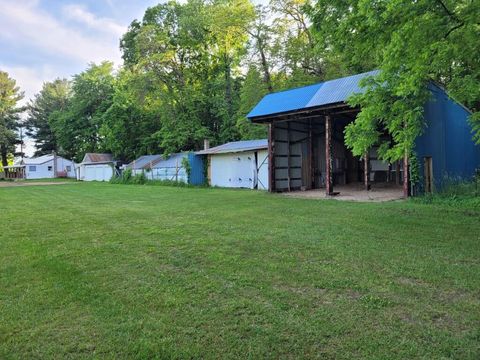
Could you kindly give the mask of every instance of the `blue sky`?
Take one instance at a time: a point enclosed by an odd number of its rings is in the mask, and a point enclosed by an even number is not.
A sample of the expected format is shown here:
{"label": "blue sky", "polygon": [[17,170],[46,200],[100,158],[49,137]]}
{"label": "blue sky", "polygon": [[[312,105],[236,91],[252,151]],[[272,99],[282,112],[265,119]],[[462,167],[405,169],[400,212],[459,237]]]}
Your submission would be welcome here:
{"label": "blue sky", "polygon": [[[69,78],[85,69],[89,62],[113,61],[117,67],[122,64],[119,43],[120,38],[134,19],[141,19],[146,9],[162,1],[156,0],[0,0],[0,70],[8,72],[15,80],[25,94],[24,105],[41,89],[43,83],[58,78]],[[31,155],[34,151],[31,139],[26,139],[26,154]],[[254,3],[266,3],[266,0],[255,0]]]}
{"label": "blue sky", "polygon": [[159,2],[155,0],[19,0],[0,0],[0,69],[7,72],[14,78],[25,93],[25,102],[41,89],[43,82],[52,80],[58,77],[68,77],[81,71],[92,61],[112,60],[117,66],[121,64],[119,45],[119,39],[133,19],[142,17],[146,8]]}

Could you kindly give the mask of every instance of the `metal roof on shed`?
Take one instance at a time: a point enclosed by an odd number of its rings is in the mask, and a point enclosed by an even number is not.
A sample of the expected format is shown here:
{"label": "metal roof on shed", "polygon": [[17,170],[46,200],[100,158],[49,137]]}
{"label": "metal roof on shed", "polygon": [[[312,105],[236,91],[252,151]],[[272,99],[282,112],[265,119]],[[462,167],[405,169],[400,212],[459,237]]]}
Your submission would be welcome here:
{"label": "metal roof on shed", "polygon": [[173,153],[165,158],[163,154],[151,155],[144,155],[133,161],[126,166],[127,169],[132,169],[137,170],[153,168],[155,169],[162,168],[174,168],[178,166],[181,167],[183,158],[188,157],[188,152],[183,152],[179,153]]}
{"label": "metal roof on shed", "polygon": [[145,168],[149,168],[151,163],[152,164],[157,161],[161,160],[163,155],[144,155],[133,161],[126,166],[127,169],[132,169],[136,170]]}
{"label": "metal roof on shed", "polygon": [[360,93],[364,90],[359,85],[361,79],[378,74],[378,70],[332,80],[312,85],[279,92],[266,95],[251,111],[246,117],[252,118],[288,112],[338,103],[345,102],[353,93]]}
{"label": "metal roof on shed", "polygon": [[201,155],[227,153],[242,152],[246,151],[259,150],[268,148],[268,139],[261,139],[259,140],[251,140],[231,142],[215,147],[208,149],[196,152],[196,154]]}
{"label": "metal roof on shed", "polygon": [[153,168],[171,168],[182,167],[182,159],[188,156],[188,152],[183,152],[181,153],[174,153],[170,154],[167,158],[163,158],[163,155],[160,160],[153,164]]}
{"label": "metal roof on shed", "polygon": [[[45,155],[33,158],[27,158],[21,159],[16,161],[14,165],[41,165],[53,160],[55,155],[51,154],[46,154],[48,155]],[[57,159],[60,160],[60,159],[67,160],[62,157],[57,155]]]}
{"label": "metal roof on shed", "polygon": [[114,162],[112,154],[104,153],[86,153],[82,162],[83,163],[105,163]]}

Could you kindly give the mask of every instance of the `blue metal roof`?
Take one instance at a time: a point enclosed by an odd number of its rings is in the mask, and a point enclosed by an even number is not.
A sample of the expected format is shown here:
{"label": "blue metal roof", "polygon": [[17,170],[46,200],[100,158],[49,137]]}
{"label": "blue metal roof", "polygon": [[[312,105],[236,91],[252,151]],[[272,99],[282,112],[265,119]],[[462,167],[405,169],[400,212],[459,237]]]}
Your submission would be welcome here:
{"label": "blue metal roof", "polygon": [[364,90],[359,85],[360,80],[368,76],[372,76],[378,74],[378,70],[369,72],[327,81],[312,85],[279,92],[266,95],[251,111],[246,118],[251,118],[288,112],[342,102],[345,102],[349,96],[355,93],[360,93]]}
{"label": "blue metal roof", "polygon": [[268,139],[262,139],[260,140],[251,140],[231,142],[215,147],[197,152],[197,155],[215,154],[222,153],[230,153],[248,151],[264,149],[268,148]]}

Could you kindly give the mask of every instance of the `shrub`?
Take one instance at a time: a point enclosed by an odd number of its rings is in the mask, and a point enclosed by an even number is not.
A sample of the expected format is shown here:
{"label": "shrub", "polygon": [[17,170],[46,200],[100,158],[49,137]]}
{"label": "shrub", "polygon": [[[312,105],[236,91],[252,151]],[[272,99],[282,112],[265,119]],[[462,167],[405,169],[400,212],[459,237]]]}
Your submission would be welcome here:
{"label": "shrub", "polygon": [[469,181],[459,178],[446,177],[443,179],[441,189],[433,193],[427,193],[422,196],[414,198],[414,201],[429,204],[440,204],[458,207],[466,207],[480,210],[480,179],[477,177]]}
{"label": "shrub", "polygon": [[147,178],[145,174],[143,172],[138,174],[130,178],[130,183],[134,184],[141,185],[145,184],[147,182]]}

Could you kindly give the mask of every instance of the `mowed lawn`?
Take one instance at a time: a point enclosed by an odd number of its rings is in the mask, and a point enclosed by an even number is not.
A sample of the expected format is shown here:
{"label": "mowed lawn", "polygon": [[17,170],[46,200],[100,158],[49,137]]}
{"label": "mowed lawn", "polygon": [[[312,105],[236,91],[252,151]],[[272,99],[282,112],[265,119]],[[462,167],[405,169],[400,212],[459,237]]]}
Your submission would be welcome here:
{"label": "mowed lawn", "polygon": [[407,202],[372,204],[319,200],[304,200],[252,191],[96,184],[83,183],[51,186],[37,186],[0,189],[0,359],[79,358],[145,359],[152,358],[327,358],[383,359],[434,358],[478,359],[480,355],[480,211]]}

